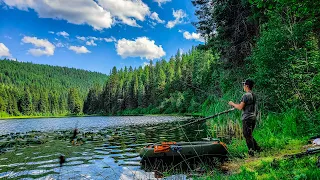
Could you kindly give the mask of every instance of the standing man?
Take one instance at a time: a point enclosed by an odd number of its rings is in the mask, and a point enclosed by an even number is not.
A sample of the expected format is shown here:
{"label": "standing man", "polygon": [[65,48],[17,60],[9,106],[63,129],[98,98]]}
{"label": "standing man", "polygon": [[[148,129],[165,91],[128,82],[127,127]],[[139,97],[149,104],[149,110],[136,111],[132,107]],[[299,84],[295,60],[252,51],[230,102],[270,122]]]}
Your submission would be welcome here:
{"label": "standing man", "polygon": [[246,140],[246,144],[247,144],[249,150],[248,153],[250,156],[254,156],[254,151],[260,151],[261,148],[258,145],[256,141],[253,137],[253,131],[255,127],[256,123],[256,114],[257,110],[256,101],[256,96],[252,91],[252,90],[254,83],[251,79],[247,79],[243,84],[243,88],[246,93],[243,95],[240,104],[236,104],[230,100],[229,105],[230,105],[237,109],[242,110],[243,131],[243,134]]}

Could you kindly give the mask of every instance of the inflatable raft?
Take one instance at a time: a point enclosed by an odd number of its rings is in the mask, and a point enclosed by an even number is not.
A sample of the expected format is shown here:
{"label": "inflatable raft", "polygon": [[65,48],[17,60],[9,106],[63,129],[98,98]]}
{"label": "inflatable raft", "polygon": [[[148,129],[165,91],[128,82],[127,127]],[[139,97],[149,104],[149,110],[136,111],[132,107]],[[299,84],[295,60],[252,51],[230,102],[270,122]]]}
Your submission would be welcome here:
{"label": "inflatable raft", "polygon": [[218,140],[213,140],[209,141],[205,141],[187,142],[164,142],[160,144],[150,145],[145,147],[141,149],[140,153],[140,157],[143,159],[150,158],[159,158],[182,157],[200,157],[207,156],[222,157],[226,157],[227,153],[227,149],[226,145]]}

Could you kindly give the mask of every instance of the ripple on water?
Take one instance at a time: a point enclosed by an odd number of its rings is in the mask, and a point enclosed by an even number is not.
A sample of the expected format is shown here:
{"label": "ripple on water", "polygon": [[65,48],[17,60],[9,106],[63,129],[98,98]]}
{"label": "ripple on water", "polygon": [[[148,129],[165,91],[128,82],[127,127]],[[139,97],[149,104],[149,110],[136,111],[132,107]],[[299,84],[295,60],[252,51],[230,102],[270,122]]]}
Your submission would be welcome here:
{"label": "ripple on water", "polygon": [[84,162],[82,161],[72,161],[70,162],[64,163],[64,166],[72,166],[84,164]]}
{"label": "ripple on water", "polygon": [[108,151],[98,150],[100,151],[97,150],[93,152],[97,153],[99,155],[107,155],[111,153]]}
{"label": "ripple on water", "polygon": [[[139,168],[141,159],[138,152],[141,148],[147,145],[153,144],[162,140],[169,140],[173,139],[177,141],[185,137],[175,133],[169,133],[162,130],[167,128],[153,127],[147,128],[149,127],[133,126],[135,127],[117,128],[109,128],[102,130],[90,131],[90,129],[81,129],[82,133],[80,135],[91,140],[90,142],[86,141],[84,145],[79,147],[78,152],[70,152],[66,157],[66,161],[60,169],[58,157],[61,153],[45,153],[47,149],[46,147],[42,152],[33,152],[28,161],[23,153],[27,150],[18,149],[20,150],[14,149],[18,159],[20,155],[21,161],[14,164],[5,165],[0,167],[0,179],[2,176],[11,177],[16,177],[24,174],[30,177],[34,177],[36,176],[45,179],[55,179],[58,177],[57,173],[61,175],[62,179],[66,178],[77,179],[86,179],[82,176],[91,175],[86,178],[93,179],[107,179],[108,177],[112,179],[119,179],[125,173],[129,179],[137,176],[130,174],[132,170],[125,172],[129,168],[135,171],[145,174],[144,170]],[[52,142],[57,140],[68,141],[69,139],[64,137],[70,136],[70,131],[61,131],[47,136],[48,142]],[[14,172],[10,171],[3,173],[4,169],[18,170],[20,172]],[[8,159],[6,158],[0,159],[0,164],[6,164],[2,162]],[[64,146],[70,151],[74,146]],[[103,172],[103,175],[94,174]],[[37,144],[31,147],[39,147]],[[29,145],[25,149],[30,150]],[[28,136],[28,132],[24,135]],[[82,135],[86,132],[86,136]]]}
{"label": "ripple on water", "polygon": [[12,171],[8,171],[10,172],[6,172],[0,173],[0,178],[2,178],[13,177],[16,173]]}
{"label": "ripple on water", "polygon": [[123,150],[118,149],[114,149],[110,151],[110,154],[119,154],[123,152]]}
{"label": "ripple on water", "polygon": [[110,146],[106,147],[106,149],[118,149],[122,147],[120,146]]}
{"label": "ripple on water", "polygon": [[58,156],[61,154],[57,153],[56,154],[52,154],[40,156],[33,157],[30,159],[36,159],[45,158],[53,156]]}
{"label": "ripple on water", "polygon": [[40,170],[36,169],[38,170],[32,170],[28,171],[28,174],[31,175],[38,175],[45,174],[49,172],[53,172],[51,170],[47,170],[39,169]]}
{"label": "ripple on water", "polygon": [[130,161],[139,162],[140,164],[141,158],[139,156],[137,157],[126,159],[123,160],[125,161]]}
{"label": "ripple on water", "polygon": [[124,152],[136,152],[136,149],[131,148],[128,148],[124,149]]}
{"label": "ripple on water", "polygon": [[131,158],[139,156],[139,154],[137,153],[125,153],[122,155],[128,158]]}
{"label": "ripple on water", "polygon": [[61,166],[57,164],[48,164],[44,165],[38,166],[38,168],[55,168]]}
{"label": "ripple on water", "polygon": [[29,165],[38,165],[50,163],[54,163],[54,162],[58,163],[60,161],[57,159],[51,159],[53,160],[40,161],[32,162],[28,162],[24,164]]}
{"label": "ripple on water", "polygon": [[92,159],[92,156],[81,156],[77,157],[71,157],[66,159],[66,161],[82,160],[88,160]]}
{"label": "ripple on water", "polygon": [[130,148],[132,148],[141,146],[141,144],[131,144],[127,146]]}
{"label": "ripple on water", "polygon": [[140,166],[140,162],[133,162],[129,161],[131,162],[124,162],[118,165],[123,166]]}

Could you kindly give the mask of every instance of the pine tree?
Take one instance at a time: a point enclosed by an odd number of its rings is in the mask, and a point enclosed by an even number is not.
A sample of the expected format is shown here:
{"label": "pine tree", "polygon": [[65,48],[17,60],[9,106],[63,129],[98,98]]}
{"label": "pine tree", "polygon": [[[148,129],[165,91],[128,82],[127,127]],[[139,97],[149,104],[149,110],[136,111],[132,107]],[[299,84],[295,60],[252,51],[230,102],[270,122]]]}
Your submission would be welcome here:
{"label": "pine tree", "polygon": [[73,114],[77,114],[81,113],[82,109],[81,108],[81,103],[80,98],[78,92],[79,91],[75,88],[71,88],[69,91],[68,98],[68,106],[69,112]]}
{"label": "pine tree", "polygon": [[31,115],[33,113],[33,109],[31,108],[33,108],[32,99],[29,89],[25,88],[24,91],[24,93],[22,99],[20,101],[20,112],[25,115]]}

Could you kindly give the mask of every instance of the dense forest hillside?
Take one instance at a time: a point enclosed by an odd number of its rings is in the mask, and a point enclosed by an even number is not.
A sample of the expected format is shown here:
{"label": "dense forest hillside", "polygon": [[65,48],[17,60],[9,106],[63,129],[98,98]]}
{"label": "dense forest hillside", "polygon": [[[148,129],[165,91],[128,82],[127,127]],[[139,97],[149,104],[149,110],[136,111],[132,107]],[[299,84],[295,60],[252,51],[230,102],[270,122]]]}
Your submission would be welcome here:
{"label": "dense forest hillside", "polygon": [[[103,74],[95,72],[90,72],[72,68],[43,65],[29,63],[12,61],[4,59],[0,61],[0,108],[1,116],[18,115],[53,115],[73,113],[78,113],[82,112],[83,100],[89,90],[94,84],[101,85],[106,82],[107,76]],[[74,106],[78,108],[76,110]]]}

